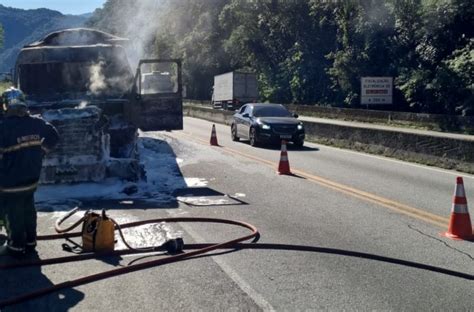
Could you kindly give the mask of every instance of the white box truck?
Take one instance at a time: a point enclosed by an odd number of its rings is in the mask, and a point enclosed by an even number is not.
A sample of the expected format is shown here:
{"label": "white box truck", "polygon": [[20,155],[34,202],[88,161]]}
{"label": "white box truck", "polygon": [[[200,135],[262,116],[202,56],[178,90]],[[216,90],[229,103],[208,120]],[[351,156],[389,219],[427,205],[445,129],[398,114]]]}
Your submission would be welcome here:
{"label": "white box truck", "polygon": [[218,75],[214,77],[214,82],[212,98],[212,104],[213,108],[220,109],[231,110],[236,109],[246,103],[257,101],[259,96],[256,75],[253,73],[234,71]]}

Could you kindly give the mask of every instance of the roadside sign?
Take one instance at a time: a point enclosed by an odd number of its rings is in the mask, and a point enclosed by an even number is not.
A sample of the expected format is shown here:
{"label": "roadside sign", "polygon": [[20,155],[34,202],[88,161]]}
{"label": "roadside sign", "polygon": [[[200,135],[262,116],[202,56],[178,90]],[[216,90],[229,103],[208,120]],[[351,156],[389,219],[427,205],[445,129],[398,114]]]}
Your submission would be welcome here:
{"label": "roadside sign", "polygon": [[393,104],[393,77],[361,77],[361,104],[371,105],[380,104]]}

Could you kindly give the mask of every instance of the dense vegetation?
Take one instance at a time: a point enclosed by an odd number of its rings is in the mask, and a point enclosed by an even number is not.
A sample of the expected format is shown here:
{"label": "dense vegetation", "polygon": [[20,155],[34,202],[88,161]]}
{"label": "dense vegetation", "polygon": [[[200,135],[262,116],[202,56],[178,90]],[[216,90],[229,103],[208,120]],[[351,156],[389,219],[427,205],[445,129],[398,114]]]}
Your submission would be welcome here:
{"label": "dense vegetation", "polygon": [[68,15],[64,15],[59,12],[47,9],[25,10],[7,7],[0,5],[0,22],[4,31],[4,37],[3,46],[0,46],[0,72],[8,72],[14,65],[19,49],[25,45],[33,42],[43,37],[50,32],[61,29],[81,26],[86,21],[86,17]]}
{"label": "dense vegetation", "polygon": [[276,102],[359,106],[360,80],[362,76],[395,76],[395,109],[423,112],[474,115],[474,6],[471,0],[356,0],[334,1],[310,0],[172,0],[131,2],[124,0],[108,0],[102,9],[97,10],[88,25],[131,38],[135,45],[138,38],[143,45],[146,56],[183,58],[185,65],[185,75],[189,98],[210,99],[213,76],[230,70],[244,68],[254,70],[258,75],[263,99]]}

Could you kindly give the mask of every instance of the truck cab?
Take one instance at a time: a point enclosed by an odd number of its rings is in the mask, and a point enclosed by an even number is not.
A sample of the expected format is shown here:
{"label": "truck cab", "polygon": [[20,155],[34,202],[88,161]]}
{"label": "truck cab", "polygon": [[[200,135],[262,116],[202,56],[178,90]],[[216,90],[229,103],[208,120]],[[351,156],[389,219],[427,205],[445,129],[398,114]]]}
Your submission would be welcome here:
{"label": "truck cab", "polygon": [[[137,130],[149,131],[182,129],[183,123],[181,68],[181,60],[140,60],[135,73],[131,69],[124,46],[129,40],[96,30],[80,28],[59,31],[49,34],[41,40],[25,46],[20,52],[15,65],[13,81],[15,86],[25,93],[29,110],[34,114],[38,114],[57,127],[61,137],[58,148],[45,159],[41,181],[47,183],[99,181],[105,178],[114,176],[135,181],[142,176],[137,149]],[[159,72],[161,80],[152,78]]]}

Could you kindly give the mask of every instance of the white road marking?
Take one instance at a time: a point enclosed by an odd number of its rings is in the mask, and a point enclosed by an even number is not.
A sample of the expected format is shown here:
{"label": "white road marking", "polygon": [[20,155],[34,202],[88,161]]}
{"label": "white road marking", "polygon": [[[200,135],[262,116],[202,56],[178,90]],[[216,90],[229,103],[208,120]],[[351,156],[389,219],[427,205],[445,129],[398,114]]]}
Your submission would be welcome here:
{"label": "white road marking", "polygon": [[[239,276],[237,272],[230,267],[221,257],[215,256],[211,256],[212,260],[238,285],[240,289],[244,292],[264,311],[276,311],[266,299],[250,286],[243,278]],[[185,223],[181,223],[180,226],[197,242],[204,242],[204,240],[199,234],[194,231]],[[174,215],[173,211],[166,210],[170,215]]]}

